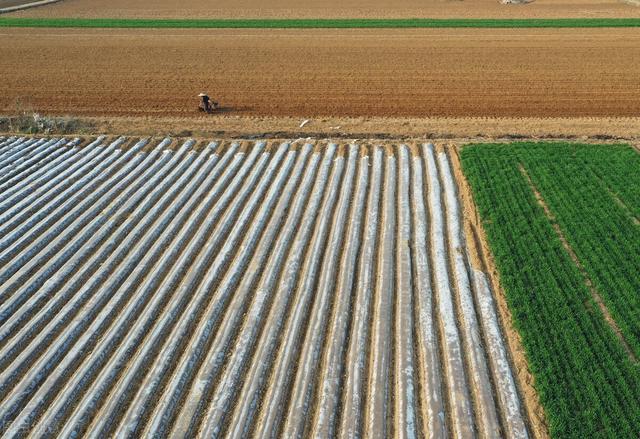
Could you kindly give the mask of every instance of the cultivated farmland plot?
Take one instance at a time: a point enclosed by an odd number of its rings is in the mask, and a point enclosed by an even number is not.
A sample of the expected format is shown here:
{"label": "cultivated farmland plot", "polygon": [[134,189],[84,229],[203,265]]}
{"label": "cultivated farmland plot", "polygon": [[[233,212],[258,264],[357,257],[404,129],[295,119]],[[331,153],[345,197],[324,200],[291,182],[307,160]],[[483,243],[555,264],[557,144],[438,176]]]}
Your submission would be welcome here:
{"label": "cultivated farmland plot", "polygon": [[528,428],[487,277],[472,266],[463,233],[461,210],[449,156],[430,145],[353,145],[285,143],[205,143],[96,138],[91,140],[0,137],[0,426],[5,437],[52,434],[130,437],[156,435],[255,436],[393,436],[528,437]]}
{"label": "cultivated farmland plot", "polygon": [[628,145],[585,145],[555,142],[551,143],[486,144],[465,147],[461,153],[464,170],[471,184],[516,325],[522,337],[541,401],[545,408],[551,434],[555,437],[599,437],[622,438],[640,437],[640,306],[640,173],[640,155]]}
{"label": "cultivated farmland plot", "polygon": [[[236,116],[293,117],[301,120],[304,115],[331,115],[335,117],[466,118],[636,117],[640,112],[640,40],[638,28],[566,29],[416,29],[323,30],[176,29],[57,29],[2,28],[0,39],[0,112],[15,113],[17,102],[23,102],[25,90],[30,90],[28,105],[44,113],[81,116],[126,117],[154,116],[150,119],[190,117],[197,102],[192,84],[206,84],[220,101],[225,114]],[[219,73],[212,82],[210,69],[202,69],[202,55],[215,60]],[[438,5],[469,7],[470,1],[436,1]],[[377,132],[387,132],[394,127],[394,121],[381,121]],[[105,65],[128,75],[112,76],[103,74]],[[577,129],[576,122],[566,122],[562,133]],[[488,129],[481,121],[476,131],[469,128],[471,136]],[[637,133],[637,123],[625,122],[625,129]],[[463,80],[459,72],[473,72],[472,80]],[[68,69],[69,64],[82,64],[84,69]],[[147,93],[148,83],[154,83],[154,94]],[[585,59],[591,62],[589,70],[584,68]],[[79,3],[62,1],[59,6]],[[47,60],[46,70],[42,68],[43,59]],[[318,117],[311,126],[318,128]],[[301,64],[294,70],[288,66]],[[176,132],[186,128],[180,124]]]}

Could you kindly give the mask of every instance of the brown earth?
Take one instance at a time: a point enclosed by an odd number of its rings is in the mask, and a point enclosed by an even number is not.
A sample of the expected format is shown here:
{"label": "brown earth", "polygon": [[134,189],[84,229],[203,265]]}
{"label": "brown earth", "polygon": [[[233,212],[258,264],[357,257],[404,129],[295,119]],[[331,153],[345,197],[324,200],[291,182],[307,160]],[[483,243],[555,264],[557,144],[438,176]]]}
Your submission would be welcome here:
{"label": "brown earth", "polygon": [[114,116],[147,116],[198,117],[196,94],[204,89],[223,104],[221,114],[230,116],[443,117],[630,117],[640,115],[640,33],[633,29],[517,29],[312,30],[136,30],[114,29],[4,29],[0,30],[0,111],[10,113],[24,105],[45,113]]}
{"label": "brown earth", "polygon": [[146,0],[65,0],[60,3],[13,14],[17,16],[42,17],[170,18],[385,18],[403,18],[426,17],[435,18],[458,17],[476,18],[591,17],[640,17],[640,9],[631,3],[638,0],[542,0],[520,5],[505,5],[496,0],[326,0],[320,2],[301,2],[297,0],[218,0],[214,2],[209,0],[157,0],[153,2]]}

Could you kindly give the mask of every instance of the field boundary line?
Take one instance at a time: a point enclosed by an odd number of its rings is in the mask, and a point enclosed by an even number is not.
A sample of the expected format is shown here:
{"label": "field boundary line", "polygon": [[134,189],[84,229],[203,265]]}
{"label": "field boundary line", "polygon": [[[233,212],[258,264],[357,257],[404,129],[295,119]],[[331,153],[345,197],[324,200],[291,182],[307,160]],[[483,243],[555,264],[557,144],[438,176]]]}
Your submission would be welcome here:
{"label": "field boundary line", "polygon": [[633,224],[637,226],[640,226],[640,220],[629,208],[611,189],[607,188],[607,190],[610,195],[619,206],[630,218]]}
{"label": "field boundary line", "polygon": [[608,193],[612,198],[617,205],[621,208],[635,226],[640,226],[640,219],[633,212],[617,194],[609,187],[603,179],[598,176],[598,178],[603,182]]}
{"label": "field boundary line", "polygon": [[541,207],[560,241],[581,274],[584,282],[601,311],[606,322],[613,331],[623,347],[629,358],[635,364],[639,364],[638,358],[634,354],[629,345],[624,338],[622,332],[611,315],[602,297],[595,286],[588,273],[580,261],[577,255],[569,243],[559,225],[554,215],[551,211],[541,193],[536,186],[522,163],[518,163],[518,167],[520,172],[525,179],[528,185],[532,191],[536,200]]}
{"label": "field boundary line", "polygon": [[[347,18],[335,19],[155,19],[83,18],[41,18],[1,17],[0,27],[91,28],[208,28],[231,29],[285,28],[294,29],[327,28],[487,28],[619,28],[640,27],[640,18],[569,18],[547,19],[534,18],[528,19],[444,19],[422,18],[392,19],[351,19]],[[30,5],[44,4],[59,0],[41,0]]]}
{"label": "field boundary line", "polygon": [[514,325],[514,320],[506,298],[506,293],[502,285],[499,272],[487,241],[487,237],[477,207],[473,198],[473,193],[462,169],[458,146],[454,144],[447,144],[444,148],[450,159],[462,211],[463,223],[469,265],[472,270],[478,270],[484,274],[490,286],[494,301],[499,328],[507,350],[508,356],[527,427],[533,438],[540,439],[545,439],[550,437],[547,418],[535,386],[535,378],[530,369],[520,334]]}
{"label": "field boundary line", "polygon": [[[605,179],[596,172],[592,170],[592,174],[600,181],[614,201],[624,212],[635,226],[640,226],[640,218],[634,214],[634,212],[627,205],[614,191],[610,186]],[[636,149],[636,145],[632,145],[632,149]],[[636,150],[636,151],[640,153],[640,150]]]}

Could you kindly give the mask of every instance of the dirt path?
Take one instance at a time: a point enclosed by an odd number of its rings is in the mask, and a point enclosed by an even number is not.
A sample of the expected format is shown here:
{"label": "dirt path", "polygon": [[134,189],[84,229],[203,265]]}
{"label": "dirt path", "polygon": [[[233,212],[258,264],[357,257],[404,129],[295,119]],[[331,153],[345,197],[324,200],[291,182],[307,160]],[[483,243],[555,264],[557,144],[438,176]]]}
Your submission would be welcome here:
{"label": "dirt path", "polygon": [[327,0],[320,2],[301,2],[297,0],[218,0],[214,2],[207,0],[157,0],[153,2],[146,0],[65,0],[60,4],[16,14],[22,16],[40,17],[175,18],[303,18],[335,18],[339,17],[354,18],[400,18],[427,17],[431,18],[460,17],[494,18],[603,17],[640,17],[640,9],[632,5],[636,0],[593,0],[538,0],[525,5],[506,5],[497,0],[440,1],[436,0],[398,0],[391,2],[384,0]]}
{"label": "dirt path", "polygon": [[196,114],[197,94],[204,89],[221,102],[225,115],[272,116],[384,116],[388,117],[467,116],[523,117],[636,116],[640,114],[640,36],[636,29],[504,30],[307,30],[144,30],[4,29],[0,31],[0,111],[11,112],[19,100],[42,112],[117,116],[188,116]]}
{"label": "dirt path", "polygon": [[92,127],[90,131],[96,133],[148,136],[167,135],[174,137],[187,137],[192,136],[203,138],[219,136],[238,138],[297,138],[301,137],[354,139],[387,138],[420,139],[448,139],[463,142],[489,140],[493,142],[501,140],[553,138],[603,142],[612,141],[629,141],[632,145],[640,141],[640,118],[486,118],[482,117],[448,118],[438,117],[410,118],[362,117],[356,118],[334,117],[311,118],[302,128],[303,117],[247,117],[214,115],[210,116],[180,117],[151,117],[117,116],[79,118]]}

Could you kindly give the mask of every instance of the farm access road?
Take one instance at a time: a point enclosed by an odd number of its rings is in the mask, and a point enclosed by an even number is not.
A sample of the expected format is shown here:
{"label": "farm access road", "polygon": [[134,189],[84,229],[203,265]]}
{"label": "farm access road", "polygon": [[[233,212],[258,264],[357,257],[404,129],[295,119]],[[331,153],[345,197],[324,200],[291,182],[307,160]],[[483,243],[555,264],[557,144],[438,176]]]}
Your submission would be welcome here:
{"label": "farm access road", "polygon": [[44,113],[92,116],[197,116],[197,92],[206,91],[222,104],[224,116],[255,116],[423,117],[432,116],[463,117],[608,117],[637,116],[640,112],[640,34],[636,29],[518,29],[296,30],[245,30],[1,29],[0,34],[0,78],[0,113],[15,113],[22,105]]}

